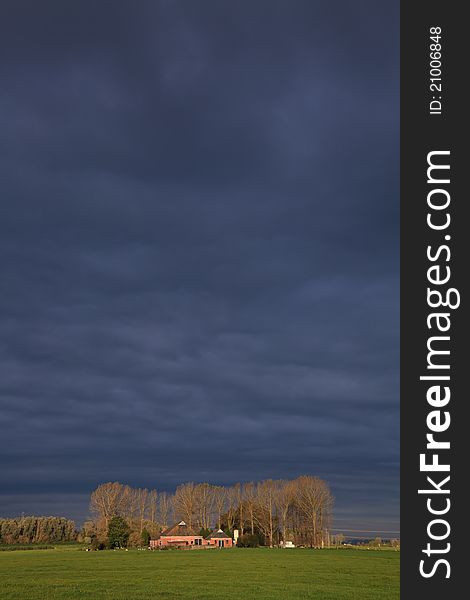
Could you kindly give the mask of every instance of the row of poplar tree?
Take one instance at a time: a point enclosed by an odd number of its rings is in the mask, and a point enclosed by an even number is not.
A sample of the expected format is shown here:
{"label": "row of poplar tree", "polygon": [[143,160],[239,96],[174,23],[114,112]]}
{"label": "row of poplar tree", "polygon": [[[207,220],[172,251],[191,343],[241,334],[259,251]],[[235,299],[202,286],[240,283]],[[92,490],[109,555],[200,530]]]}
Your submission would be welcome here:
{"label": "row of poplar tree", "polygon": [[74,541],[77,537],[77,532],[74,521],[60,517],[47,517],[24,516],[16,518],[0,518],[0,544],[8,545],[13,544],[52,543]]}

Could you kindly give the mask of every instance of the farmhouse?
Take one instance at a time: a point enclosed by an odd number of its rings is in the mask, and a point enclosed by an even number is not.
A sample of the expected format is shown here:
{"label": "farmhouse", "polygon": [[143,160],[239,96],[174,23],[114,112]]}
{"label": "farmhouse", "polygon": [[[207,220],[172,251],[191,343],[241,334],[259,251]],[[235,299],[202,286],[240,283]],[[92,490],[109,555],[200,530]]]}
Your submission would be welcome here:
{"label": "farmhouse", "polygon": [[180,522],[163,531],[159,537],[154,540],[150,540],[150,547],[154,549],[169,547],[201,547],[205,546],[220,547],[232,547],[233,541],[231,537],[226,534],[220,529],[214,532],[205,538],[199,534],[184,521]]}
{"label": "farmhouse", "polygon": [[220,529],[219,530],[209,535],[204,541],[209,543],[209,545],[220,547],[232,547],[233,543],[233,539]]}
{"label": "farmhouse", "polygon": [[202,546],[204,539],[201,535],[199,535],[183,521],[180,522],[165,530],[161,534],[156,540],[150,540],[150,546],[153,547],[186,546]]}

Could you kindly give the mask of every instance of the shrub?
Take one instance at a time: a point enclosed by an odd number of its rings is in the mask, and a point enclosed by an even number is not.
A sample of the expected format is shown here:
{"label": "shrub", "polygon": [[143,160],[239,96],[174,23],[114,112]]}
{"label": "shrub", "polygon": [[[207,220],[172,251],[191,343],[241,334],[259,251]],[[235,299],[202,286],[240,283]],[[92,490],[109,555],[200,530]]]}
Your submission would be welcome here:
{"label": "shrub", "polygon": [[126,548],[130,533],[130,529],[126,521],[120,516],[117,516],[112,518],[109,522],[108,529],[108,540],[109,546],[113,548],[116,547],[120,548],[125,547]]}
{"label": "shrub", "polygon": [[145,529],[142,530],[141,536],[142,546],[147,547],[149,546],[151,537],[149,532]]}
{"label": "shrub", "polygon": [[203,537],[204,538],[208,537],[212,532],[212,530],[207,528],[201,528],[199,531],[199,535]]}
{"label": "shrub", "polygon": [[254,534],[244,534],[238,538],[237,546],[239,547],[250,548],[255,548],[259,546],[260,545],[260,541],[258,536]]}

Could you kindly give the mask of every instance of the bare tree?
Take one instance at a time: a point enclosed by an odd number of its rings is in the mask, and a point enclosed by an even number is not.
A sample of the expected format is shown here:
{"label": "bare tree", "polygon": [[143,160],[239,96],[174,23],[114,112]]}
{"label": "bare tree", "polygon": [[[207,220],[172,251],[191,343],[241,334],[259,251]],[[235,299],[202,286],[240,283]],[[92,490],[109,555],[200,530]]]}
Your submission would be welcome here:
{"label": "bare tree", "polygon": [[216,512],[217,521],[217,525],[220,530],[221,527],[222,515],[224,511],[226,504],[227,497],[227,493],[226,489],[222,486],[216,486],[213,488],[214,500],[214,504]]}
{"label": "bare tree", "polygon": [[250,526],[251,534],[253,535],[255,526],[254,513],[256,493],[256,488],[254,482],[248,482],[243,484],[243,498],[244,496],[246,510]]}
{"label": "bare tree", "polygon": [[237,483],[235,486],[237,496],[238,514],[238,524],[240,532],[240,536],[244,534],[244,520],[245,516],[244,503],[244,485]]}
{"label": "bare tree", "polygon": [[279,519],[280,532],[283,542],[285,542],[287,538],[287,528],[289,512],[294,502],[294,487],[291,481],[286,481],[280,480],[275,482],[275,486],[276,486],[274,499]]}
{"label": "bare tree", "polygon": [[148,497],[148,514],[149,520],[154,524],[157,520],[158,495],[158,491],[154,489],[150,491]]}
{"label": "bare tree", "polygon": [[275,520],[275,511],[276,505],[275,503],[276,487],[274,480],[266,480],[258,484],[256,489],[257,493],[256,499],[255,518],[260,529],[269,542],[269,546],[272,547],[274,542]]}
{"label": "bare tree", "polygon": [[195,506],[196,518],[198,526],[207,530],[210,527],[212,514],[214,505],[214,496],[213,487],[206,483],[202,483],[195,486]]}
{"label": "bare tree", "polygon": [[316,477],[308,476],[301,476],[295,482],[296,498],[296,502],[300,510],[303,514],[307,522],[306,531],[311,546],[318,546],[323,540],[323,532],[325,525],[328,521],[333,499],[328,486],[324,481]]}
{"label": "bare tree", "polygon": [[345,538],[344,534],[340,533],[339,533],[332,536],[334,545],[342,545],[344,542]]}
{"label": "bare tree", "polygon": [[129,498],[129,487],[116,482],[113,483],[109,482],[99,486],[92,492],[90,502],[90,510],[97,515],[99,519],[103,520],[107,529],[110,518],[121,515],[125,512],[125,508]]}
{"label": "bare tree", "polygon": [[233,532],[238,507],[239,495],[239,489],[240,483],[226,489],[227,509],[226,511],[227,525],[229,531]]}
{"label": "bare tree", "polygon": [[191,482],[179,485],[175,493],[175,506],[177,517],[182,519],[192,528],[195,513],[196,503],[196,497],[195,484]]}
{"label": "bare tree", "polygon": [[136,492],[137,503],[138,509],[138,513],[140,533],[143,531],[148,499],[148,489],[144,488],[143,490],[139,488]]}
{"label": "bare tree", "polygon": [[140,490],[135,488],[131,488],[129,487],[125,506],[124,507],[122,516],[125,516],[128,522],[132,524],[138,524],[139,520],[140,494]]}
{"label": "bare tree", "polygon": [[169,526],[169,518],[172,511],[172,499],[171,495],[166,492],[161,492],[159,495],[159,517],[160,523],[164,529]]}

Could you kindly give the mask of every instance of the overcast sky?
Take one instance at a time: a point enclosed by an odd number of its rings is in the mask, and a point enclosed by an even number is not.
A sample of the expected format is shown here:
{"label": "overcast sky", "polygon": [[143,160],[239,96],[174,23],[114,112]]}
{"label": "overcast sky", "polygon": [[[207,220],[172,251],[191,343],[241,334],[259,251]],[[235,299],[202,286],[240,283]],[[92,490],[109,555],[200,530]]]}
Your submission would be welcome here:
{"label": "overcast sky", "polygon": [[337,529],[397,531],[399,484],[398,305],[399,41],[397,1],[228,0],[109,2],[45,2],[2,1],[0,11],[1,292],[0,296],[1,486],[0,515],[58,513],[80,521],[87,516],[89,491],[109,480],[169,491],[184,480],[224,483],[265,478],[291,478],[306,473],[327,478],[335,496]]}

